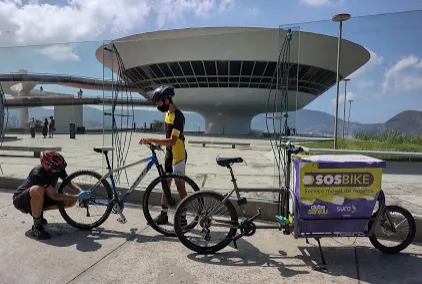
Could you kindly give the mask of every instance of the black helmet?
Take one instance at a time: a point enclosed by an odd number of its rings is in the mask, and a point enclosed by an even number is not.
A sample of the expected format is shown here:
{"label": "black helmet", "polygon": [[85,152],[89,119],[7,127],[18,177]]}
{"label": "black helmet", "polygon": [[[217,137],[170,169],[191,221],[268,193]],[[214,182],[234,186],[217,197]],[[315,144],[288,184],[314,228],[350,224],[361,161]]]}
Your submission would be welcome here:
{"label": "black helmet", "polygon": [[157,88],[153,91],[153,93],[152,102],[155,103],[160,100],[162,100],[167,97],[172,97],[175,95],[174,88],[169,86],[161,86]]}

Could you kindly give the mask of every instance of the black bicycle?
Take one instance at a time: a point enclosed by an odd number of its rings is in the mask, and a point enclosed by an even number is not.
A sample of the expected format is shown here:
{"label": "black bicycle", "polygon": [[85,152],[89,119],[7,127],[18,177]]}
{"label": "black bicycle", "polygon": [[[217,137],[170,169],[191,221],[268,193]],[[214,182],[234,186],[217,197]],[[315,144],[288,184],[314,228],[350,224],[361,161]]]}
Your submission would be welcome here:
{"label": "black bicycle", "polygon": [[[298,212],[297,200],[294,196],[294,192],[290,188],[290,179],[292,160],[292,156],[305,151],[302,147],[296,146],[288,142],[282,145],[281,149],[286,167],[285,187],[275,189],[242,189],[238,187],[232,168],[232,164],[244,162],[241,157],[229,158],[217,158],[216,161],[218,165],[229,169],[234,188],[228,193],[224,195],[214,191],[201,191],[193,194],[184,199],[177,207],[174,221],[175,231],[178,238],[184,246],[200,254],[212,254],[224,248],[232,242],[237,249],[236,241],[243,236],[252,236],[258,228],[275,229],[283,230],[286,235],[292,234],[296,238],[311,238],[315,238],[319,246],[323,264],[325,264],[319,239],[325,237],[368,237],[375,248],[385,253],[398,253],[407,247],[413,241],[416,229],[415,220],[410,212],[400,206],[386,206],[384,192],[380,190],[375,211],[370,218],[359,218],[368,224],[366,232],[349,232],[301,233],[298,229],[300,220]],[[258,225],[253,222],[262,215],[260,210],[253,216],[247,219],[243,206],[248,203],[246,198],[240,196],[240,192],[274,192],[279,194],[278,207],[278,213],[276,217],[277,225]],[[389,247],[380,242],[385,238],[378,234],[383,233],[388,238],[397,233],[404,223],[408,224],[408,230],[397,245]],[[183,226],[181,217],[185,212],[195,220],[190,227]],[[398,222],[398,218],[393,216],[394,212],[404,217],[404,221]],[[212,230],[226,229],[211,236]],[[235,192],[237,199],[233,200],[229,199]],[[233,203],[237,203],[239,210],[237,211]],[[242,214],[239,219],[238,211]],[[290,208],[290,201],[293,208]],[[341,222],[340,219],[334,222]]]}
{"label": "black bicycle", "polygon": [[[181,181],[185,182],[185,187],[190,187],[192,192],[196,192],[200,190],[197,184],[191,179],[184,175],[165,173],[163,167],[159,162],[155,150],[164,151],[159,145],[147,144],[151,151],[152,155],[116,169],[112,169],[108,157],[108,152],[113,151],[114,147],[95,147],[94,151],[98,153],[103,153],[107,164],[107,172],[101,176],[98,172],[87,170],[83,170],[72,173],[64,180],[59,188],[58,193],[64,193],[66,189],[72,190],[71,182],[75,182],[81,189],[85,191],[84,198],[81,198],[77,206],[73,208],[65,208],[61,202],[59,206],[60,213],[67,223],[79,229],[91,229],[99,226],[106,221],[111,213],[119,214],[118,222],[122,223],[126,223],[126,217],[123,215],[124,205],[127,199],[155,164],[158,172],[158,177],[152,180],[143,194],[143,213],[149,225],[158,232],[168,236],[175,236],[174,225],[160,215],[162,200],[165,199],[164,203],[168,205],[169,210],[175,210],[178,203],[177,197],[172,195],[171,190],[172,182]],[[129,189],[120,197],[116,185],[113,173],[141,164],[148,162],[146,166]],[[93,182],[81,182],[75,180],[82,177],[93,179]],[[87,222],[75,221],[78,216],[88,220]],[[103,213],[98,211],[97,207],[104,209]],[[70,214],[79,209],[82,209],[76,214]],[[107,177],[111,180],[111,185],[107,181]],[[158,214],[156,218],[152,218],[154,214]],[[158,190],[154,190],[158,185]]]}

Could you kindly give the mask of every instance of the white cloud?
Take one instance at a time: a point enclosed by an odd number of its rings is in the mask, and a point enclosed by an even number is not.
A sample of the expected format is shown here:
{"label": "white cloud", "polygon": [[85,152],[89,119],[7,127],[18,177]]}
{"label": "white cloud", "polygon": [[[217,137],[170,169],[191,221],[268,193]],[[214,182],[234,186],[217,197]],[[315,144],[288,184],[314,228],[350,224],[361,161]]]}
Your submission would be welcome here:
{"label": "white cloud", "polygon": [[259,10],[255,7],[251,7],[253,8],[247,8],[247,11],[249,14],[254,16],[259,14]]}
{"label": "white cloud", "polygon": [[384,76],[384,80],[382,84],[382,88],[384,93],[391,92],[396,92],[411,91],[422,90],[422,59],[412,55],[406,57],[402,58],[398,61],[389,69],[385,71]]}
{"label": "white cloud", "polygon": [[315,7],[330,6],[343,5],[344,1],[345,0],[300,0],[301,3],[308,6]]}
{"label": "white cloud", "polygon": [[366,79],[361,79],[363,80],[358,80],[356,83],[357,86],[361,88],[367,88],[375,86],[375,82],[374,80]]}
{"label": "white cloud", "polygon": [[170,21],[176,22],[182,20],[186,13],[191,13],[198,17],[209,17],[211,13],[217,11],[221,13],[229,10],[233,8],[235,1],[233,0],[219,0],[221,1],[213,0],[157,0],[153,2],[160,2],[153,8],[157,16],[157,26],[160,28],[166,23]]}
{"label": "white cloud", "polygon": [[[358,97],[357,94],[356,94],[352,92],[347,92],[346,95],[346,102],[350,100],[354,100]],[[344,93],[339,93],[339,105],[345,104],[344,103]],[[334,97],[331,101],[332,105],[335,106],[336,104],[336,98]]]}
{"label": "white cloud", "polygon": [[[55,43],[71,42],[89,40],[97,40],[112,37],[126,35],[132,31],[136,32],[148,21],[156,22],[159,28],[166,23],[172,21],[179,21],[189,14],[199,17],[206,17],[216,13],[222,13],[232,8],[235,4],[235,0],[122,0],[118,1],[112,0],[69,0],[64,3],[54,5],[37,1],[29,1],[23,2],[15,0],[2,0],[0,4],[0,46]],[[151,19],[151,15],[156,15],[156,19]]]}
{"label": "white cloud", "polygon": [[369,70],[373,68],[382,64],[384,60],[384,58],[373,51],[367,48],[367,49],[370,54],[370,58],[368,62],[360,68],[358,69],[346,78],[353,79],[363,74]]}
{"label": "white cloud", "polygon": [[75,51],[73,45],[59,44],[55,45],[50,45],[46,47],[39,49],[37,52],[55,61],[72,61],[79,60],[79,57]]}

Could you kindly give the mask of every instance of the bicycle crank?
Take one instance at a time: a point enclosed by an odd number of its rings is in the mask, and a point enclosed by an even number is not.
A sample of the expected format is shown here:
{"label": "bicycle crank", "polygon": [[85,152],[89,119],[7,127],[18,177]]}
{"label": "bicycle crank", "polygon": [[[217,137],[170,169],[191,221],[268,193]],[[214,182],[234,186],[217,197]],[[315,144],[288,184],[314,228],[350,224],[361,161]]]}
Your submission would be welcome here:
{"label": "bicycle crank", "polygon": [[252,222],[256,219],[261,216],[261,210],[259,207],[258,212],[258,213],[249,219],[246,220],[242,222],[239,226],[241,233],[233,238],[232,240],[235,248],[237,249],[237,245],[236,241],[242,237],[245,236],[252,236],[256,231],[256,225]]}
{"label": "bicycle crank", "polygon": [[245,224],[241,224],[240,227],[241,234],[248,237],[254,235],[256,231],[256,225],[252,222],[248,222]]}
{"label": "bicycle crank", "polygon": [[122,224],[124,224],[128,221],[127,220],[123,214],[123,208],[124,208],[123,204],[120,204],[120,202],[116,202],[113,207],[113,211],[117,213],[117,214],[121,217],[117,219],[117,221]]}

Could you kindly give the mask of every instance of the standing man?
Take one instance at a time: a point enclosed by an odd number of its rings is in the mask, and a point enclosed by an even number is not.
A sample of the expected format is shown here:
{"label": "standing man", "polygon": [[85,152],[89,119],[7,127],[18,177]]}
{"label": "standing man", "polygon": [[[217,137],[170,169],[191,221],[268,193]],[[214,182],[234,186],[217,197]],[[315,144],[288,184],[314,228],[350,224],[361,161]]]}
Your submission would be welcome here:
{"label": "standing man", "polygon": [[[184,132],[185,118],[181,110],[177,108],[172,99],[175,94],[173,87],[167,86],[161,86],[153,91],[153,96],[152,100],[156,105],[158,110],[165,113],[165,132],[166,138],[142,138],[139,143],[141,144],[152,143],[166,147],[165,170],[168,173],[174,173],[184,175],[185,171],[187,156],[184,141],[185,141]],[[162,206],[162,210],[159,216],[154,221],[158,224],[164,224],[168,223],[168,206],[163,192],[161,202]],[[174,180],[181,200],[187,196],[187,194],[184,181],[178,180]],[[182,221],[182,224],[187,223],[185,217]]]}

